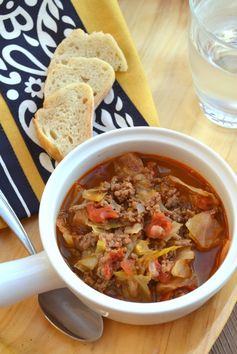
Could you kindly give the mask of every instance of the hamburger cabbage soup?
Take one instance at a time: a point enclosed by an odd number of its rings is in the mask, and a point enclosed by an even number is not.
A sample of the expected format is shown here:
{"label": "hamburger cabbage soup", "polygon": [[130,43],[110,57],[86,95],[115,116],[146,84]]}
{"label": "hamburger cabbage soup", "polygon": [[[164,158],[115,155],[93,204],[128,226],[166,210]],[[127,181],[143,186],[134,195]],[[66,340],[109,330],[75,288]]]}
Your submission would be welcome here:
{"label": "hamburger cabbage soup", "polygon": [[208,279],[216,270],[225,257],[229,243],[227,219],[221,200],[207,181],[191,168],[170,158],[136,153],[127,153],[98,165],[75,182],[68,193],[57,217],[57,235],[59,248],[66,262],[77,275],[87,284],[100,292],[118,299],[142,302],[154,302],[172,299],[192,291]]}

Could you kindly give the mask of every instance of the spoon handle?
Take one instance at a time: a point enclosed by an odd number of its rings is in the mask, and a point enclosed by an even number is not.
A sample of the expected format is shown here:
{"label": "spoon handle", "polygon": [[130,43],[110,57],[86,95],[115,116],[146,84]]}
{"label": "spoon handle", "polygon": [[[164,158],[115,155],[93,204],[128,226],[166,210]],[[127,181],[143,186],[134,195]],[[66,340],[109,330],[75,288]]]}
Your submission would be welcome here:
{"label": "spoon handle", "polygon": [[36,253],[36,251],[34,247],[29,239],[18,218],[4,195],[0,189],[0,215],[5,221],[12,230],[23,244],[26,249],[31,255]]}

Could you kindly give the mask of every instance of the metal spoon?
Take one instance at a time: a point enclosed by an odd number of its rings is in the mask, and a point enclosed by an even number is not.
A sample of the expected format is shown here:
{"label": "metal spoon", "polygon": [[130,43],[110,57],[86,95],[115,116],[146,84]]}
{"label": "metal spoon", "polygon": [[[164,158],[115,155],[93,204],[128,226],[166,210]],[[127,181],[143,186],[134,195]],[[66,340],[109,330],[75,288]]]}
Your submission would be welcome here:
{"label": "metal spoon", "polygon": [[[67,288],[61,288],[39,294],[38,299],[40,307],[45,316],[52,325],[65,334],[76,340],[83,341],[94,341],[100,338],[103,332],[103,320],[101,316],[86,306]],[[18,218],[0,189],[0,215],[9,226],[29,253],[31,255],[36,253],[36,251]]]}

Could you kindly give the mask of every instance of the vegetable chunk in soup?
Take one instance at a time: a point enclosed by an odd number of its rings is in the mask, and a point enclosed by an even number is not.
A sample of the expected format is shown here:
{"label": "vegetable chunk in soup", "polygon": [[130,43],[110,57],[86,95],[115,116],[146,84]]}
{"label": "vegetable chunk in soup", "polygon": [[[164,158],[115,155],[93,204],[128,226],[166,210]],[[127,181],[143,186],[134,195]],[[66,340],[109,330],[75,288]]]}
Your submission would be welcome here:
{"label": "vegetable chunk in soup", "polygon": [[195,289],[208,279],[218,267],[224,258],[228,248],[229,240],[227,220],[223,206],[217,194],[204,178],[192,169],[170,158],[134,153],[127,153],[98,165],[74,183],[66,197],[57,218],[57,234],[60,251],[71,269],[86,283],[100,292],[122,300],[145,302],[154,302],[172,299],[183,295]]}

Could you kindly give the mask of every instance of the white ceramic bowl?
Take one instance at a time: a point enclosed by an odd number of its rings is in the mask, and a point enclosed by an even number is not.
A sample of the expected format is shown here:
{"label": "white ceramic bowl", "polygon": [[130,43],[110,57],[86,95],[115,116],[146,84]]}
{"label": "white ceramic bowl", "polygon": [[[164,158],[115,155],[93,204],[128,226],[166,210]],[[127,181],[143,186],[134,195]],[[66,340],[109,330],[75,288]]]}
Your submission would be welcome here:
{"label": "white ceramic bowl", "polygon": [[[188,136],[177,132],[160,128],[140,127],[117,130],[103,134],[89,140],[78,147],[73,151],[60,163],[52,174],[45,188],[40,205],[39,220],[40,233],[44,249],[40,254],[0,265],[0,281],[1,285],[0,306],[6,306],[34,293],[38,293],[58,287],[67,286],[86,304],[102,315],[118,321],[134,324],[156,324],[174,320],[193,311],[202,305],[224,285],[236,269],[237,259],[237,227],[236,223],[237,207],[237,179],[234,173],[225,161],[207,146]],[[57,245],[55,220],[65,196],[72,184],[87,171],[107,159],[130,151],[167,156],[184,163],[196,170],[211,184],[218,193],[224,205],[227,215],[231,240],[229,251],[224,261],[212,277],[197,289],[181,297],[159,303],[136,303],[118,300],[98,292],[86,284],[68,267],[61,254]]]}
{"label": "white ceramic bowl", "polygon": [[[166,322],[188,314],[202,305],[224,285],[236,268],[237,260],[237,228],[236,224],[237,206],[237,180],[235,174],[224,160],[208,147],[194,139],[183,134],[166,129],[146,127],[138,127],[113,131],[96,137],[84,143],[73,151],[59,164],[47,183],[41,202],[39,218],[41,236],[44,248],[54,269],[74,293],[89,306],[103,315],[118,321],[137,324],[150,324]],[[227,256],[223,263],[212,277],[197,289],[182,297],[160,303],[136,303],[118,300],[98,292],[84,283],[67,265],[59,251],[56,239],[55,220],[60,207],[67,192],[73,183],[77,179],[91,168],[109,158],[117,156],[130,151],[161,155],[173,158],[188,165],[200,173],[214,188],[218,193],[224,205],[227,215],[231,238],[231,245]]]}

